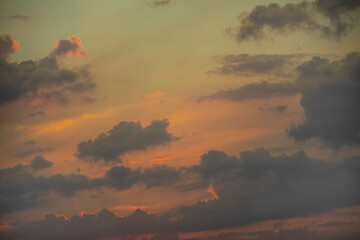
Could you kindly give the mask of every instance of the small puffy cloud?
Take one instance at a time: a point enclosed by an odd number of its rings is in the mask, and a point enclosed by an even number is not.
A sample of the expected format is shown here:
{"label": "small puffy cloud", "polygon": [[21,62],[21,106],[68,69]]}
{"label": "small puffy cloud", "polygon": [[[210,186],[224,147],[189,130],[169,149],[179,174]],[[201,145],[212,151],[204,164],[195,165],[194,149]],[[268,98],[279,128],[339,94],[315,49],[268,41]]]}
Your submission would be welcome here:
{"label": "small puffy cloud", "polygon": [[18,42],[12,38],[13,37],[9,34],[0,34],[0,61],[6,61],[10,55],[18,51],[20,47],[19,42]]}
{"label": "small puffy cloud", "polygon": [[81,142],[78,144],[76,156],[80,159],[86,161],[92,161],[96,162],[103,161],[106,163],[115,162],[121,162],[120,157],[126,153],[137,151],[144,151],[149,148],[169,143],[177,139],[166,131],[169,125],[168,119],[162,120],[155,120],[149,125],[143,128],[139,122],[128,122],[124,121],[119,123],[106,133],[102,133],[95,139]]}
{"label": "small puffy cloud", "polygon": [[34,171],[43,169],[48,168],[53,166],[53,162],[47,160],[42,156],[35,156],[31,162],[31,167]]}
{"label": "small puffy cloud", "polygon": [[83,46],[82,47],[80,38],[75,35],[72,36],[71,36],[67,39],[62,39],[57,41],[55,48],[53,51],[53,54],[56,55],[70,55],[82,57],[87,57],[86,51],[82,50]]}
{"label": "small puffy cloud", "polygon": [[[354,10],[360,7],[359,1],[355,0],[346,1],[338,0],[317,0],[314,2],[309,2],[305,1],[298,3],[289,3],[282,6],[276,3],[271,3],[268,5],[258,5],[250,12],[242,14],[239,18],[241,25],[235,34],[238,41],[244,41],[252,39],[260,39],[265,37],[265,30],[268,29],[277,33],[287,31],[298,29],[303,29],[309,31],[316,31],[325,36],[338,39],[346,35],[349,30],[355,25],[355,19],[350,15]],[[317,15],[328,18],[330,23],[327,25],[319,21]]]}

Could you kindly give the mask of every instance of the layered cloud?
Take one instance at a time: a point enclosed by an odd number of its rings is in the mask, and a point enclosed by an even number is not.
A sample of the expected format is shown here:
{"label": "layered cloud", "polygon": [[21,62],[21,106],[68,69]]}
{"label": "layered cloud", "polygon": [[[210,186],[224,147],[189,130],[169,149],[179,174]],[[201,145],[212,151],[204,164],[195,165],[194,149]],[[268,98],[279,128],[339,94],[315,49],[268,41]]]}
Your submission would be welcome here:
{"label": "layered cloud", "polygon": [[82,142],[78,144],[76,156],[80,159],[86,161],[93,161],[97,162],[102,161],[106,163],[113,162],[121,162],[120,156],[133,151],[143,151],[151,147],[153,147],[166,144],[177,139],[166,131],[169,125],[168,119],[156,120],[146,127],[142,127],[139,122],[128,122],[124,121],[119,123],[106,133],[102,133],[95,139]]}
{"label": "layered cloud", "polygon": [[45,214],[42,220],[16,227],[6,233],[11,236],[22,237],[26,239],[76,239],[94,239],[108,237],[119,237],[133,234],[190,232],[217,229],[247,225],[258,221],[306,216],[312,214],[328,211],[333,208],[354,206],[359,204],[359,157],[348,158],[338,163],[331,163],[310,158],[303,151],[290,156],[284,155],[273,157],[264,149],[239,153],[241,157],[229,156],[223,152],[211,151],[203,155],[199,164],[185,168],[177,169],[164,166],[155,166],[151,168],[132,170],[123,166],[111,168],[102,178],[91,179],[81,175],[55,175],[48,177],[35,177],[26,171],[25,167],[20,165],[15,167],[1,170],[2,182],[10,182],[10,185],[2,185],[2,193],[1,206],[7,210],[26,206],[22,200],[26,197],[29,205],[41,188],[51,190],[71,196],[77,191],[102,187],[109,187],[121,190],[129,188],[134,184],[142,184],[147,187],[174,186],[184,184],[184,179],[189,179],[188,174],[196,175],[191,185],[205,186],[212,185],[215,197],[198,201],[190,205],[181,206],[163,214],[153,214],[138,210],[128,216],[120,217],[106,210],[102,210],[97,214],[85,214],[68,219],[54,214]]}
{"label": "layered cloud", "polygon": [[71,37],[67,40],[60,40],[55,49],[47,56],[37,61],[29,60],[19,63],[12,63],[8,61],[9,55],[17,51],[19,46],[17,42],[12,39],[10,35],[0,35],[1,60],[0,61],[0,75],[1,79],[0,90],[0,104],[10,103],[22,99],[25,101],[46,103],[53,102],[65,104],[71,101],[71,95],[78,94],[91,90],[96,86],[89,73],[89,66],[83,66],[76,70],[72,70],[61,67],[58,63],[58,57],[71,54],[84,56],[85,52],[81,50],[80,40],[75,36]]}
{"label": "layered cloud", "polygon": [[292,82],[270,82],[251,83],[236,89],[222,90],[208,96],[204,96],[199,99],[200,101],[209,100],[220,100],[243,101],[254,99],[266,99],[289,96],[296,94],[301,94],[302,96],[300,103],[304,109],[305,115],[305,119],[304,123],[297,124],[292,124],[288,132],[289,136],[294,138],[297,141],[303,141],[314,137],[323,140],[326,145],[332,148],[338,148],[344,145],[356,145],[360,143],[360,120],[357,109],[359,109],[360,77],[360,56],[358,52],[353,52],[347,54],[343,59],[332,61],[325,58],[315,57],[297,66],[298,77]]}
{"label": "layered cloud", "polygon": [[[314,2],[310,2],[304,1],[300,3],[289,3],[282,6],[276,3],[271,3],[268,5],[258,5],[250,12],[244,13],[239,17],[241,25],[235,34],[238,41],[244,41],[252,39],[260,39],[265,37],[267,29],[277,33],[291,30],[300,29],[319,32],[324,36],[338,39],[347,34],[350,29],[355,25],[355,19],[350,14],[360,7],[359,1],[349,1],[333,0],[329,1],[317,0]],[[319,20],[320,17],[325,18],[330,22],[326,24]]]}
{"label": "layered cloud", "polygon": [[221,66],[216,70],[210,72],[225,75],[233,75],[266,74],[273,73],[279,76],[287,75],[286,68],[294,63],[292,62],[303,55],[276,55],[266,54],[258,55],[240,54],[238,55],[228,55],[221,58]]}

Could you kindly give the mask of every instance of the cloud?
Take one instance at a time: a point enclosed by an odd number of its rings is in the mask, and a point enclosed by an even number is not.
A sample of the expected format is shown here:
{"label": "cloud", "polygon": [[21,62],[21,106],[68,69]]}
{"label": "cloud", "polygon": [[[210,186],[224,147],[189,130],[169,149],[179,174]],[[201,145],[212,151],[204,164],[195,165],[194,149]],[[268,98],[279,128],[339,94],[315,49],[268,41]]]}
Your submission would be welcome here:
{"label": "cloud", "polygon": [[[260,39],[266,37],[265,29],[268,29],[277,32],[277,33],[297,29],[301,29],[309,31],[316,31],[327,37],[330,37],[338,39],[346,35],[346,34],[354,25],[354,21],[349,14],[360,6],[359,1],[348,1],[334,0],[328,1],[318,0],[313,3],[311,3],[304,1],[300,3],[289,3],[282,6],[276,3],[272,3],[266,6],[264,5],[257,5],[251,12],[242,14],[239,18],[241,25],[236,33],[236,39],[241,42],[252,39]],[[330,24],[325,25],[318,21],[316,15],[320,15],[330,20]]]}
{"label": "cloud", "polygon": [[15,15],[11,15],[7,17],[11,19],[16,19],[26,21],[30,19],[30,17],[25,15],[17,14],[13,14]]}
{"label": "cloud", "polygon": [[276,83],[269,83],[264,81],[259,83],[251,83],[236,89],[224,90],[219,91],[208,96],[203,96],[199,98],[200,101],[209,100],[224,100],[239,101],[243,101],[255,99],[268,99],[276,97],[281,97],[290,96],[295,94],[299,92],[299,90],[294,84],[290,82]]}
{"label": "cloud", "polygon": [[302,56],[300,55],[278,55],[264,54],[258,55],[240,54],[238,55],[228,55],[221,58],[221,65],[216,71],[212,71],[209,73],[215,73],[223,75],[229,75],[252,74],[250,73],[259,74],[263,74],[274,73],[279,76],[287,75],[284,68],[292,64],[294,59]]}
{"label": "cloud", "polygon": [[70,55],[82,57],[87,57],[87,56],[86,52],[82,50],[83,46],[82,47],[80,38],[75,35],[71,36],[67,39],[62,39],[57,41],[55,48],[52,53],[57,56],[60,55]]}
{"label": "cloud", "polygon": [[31,140],[27,141],[19,147],[21,149],[16,153],[16,157],[22,158],[37,154],[42,154],[48,152],[53,151],[53,148],[41,146],[38,146],[35,141]]}
{"label": "cloud", "polygon": [[[313,138],[319,138],[329,147],[337,149],[345,145],[356,145],[360,144],[360,118],[357,113],[360,106],[360,81],[360,56],[358,52],[350,52],[344,58],[334,61],[315,56],[311,60],[305,61],[296,67],[298,77],[292,82],[287,81],[274,83],[263,82],[247,84],[236,89],[222,90],[209,95],[200,97],[198,101],[213,100],[219,100],[242,101],[257,99],[268,99],[276,97],[284,97],[298,94],[302,95],[300,103],[304,110],[305,116],[305,122],[298,124],[292,124],[288,130],[288,135],[298,141],[304,141]],[[281,107],[272,110],[281,112],[285,108]]]}
{"label": "cloud", "polygon": [[149,168],[142,169],[142,168],[133,169],[123,166],[116,166],[109,169],[102,177],[96,178],[90,178],[81,174],[58,174],[47,176],[36,176],[29,169],[37,170],[53,166],[52,162],[45,160],[42,156],[37,156],[32,161],[30,166],[21,164],[8,168],[0,169],[0,217],[6,214],[9,214],[23,210],[35,208],[44,205],[50,193],[54,192],[66,197],[75,197],[77,192],[85,190],[92,190],[104,187],[120,191],[128,189],[137,184],[146,188],[173,186],[174,187],[182,182],[188,175],[181,170],[163,165],[155,165]]}
{"label": "cloud", "polygon": [[32,118],[36,117],[45,116],[46,114],[46,112],[44,111],[36,111],[38,112],[29,113],[31,114],[27,115],[28,118]]}
{"label": "cloud", "polygon": [[[340,162],[328,162],[309,158],[305,153],[301,152],[291,155],[272,156],[264,148],[253,151],[240,152],[240,157],[230,156],[220,151],[210,151],[202,156],[199,165],[195,165],[185,168],[176,169],[165,166],[156,166],[146,169],[131,169],[123,166],[113,167],[102,177],[92,179],[82,175],[55,175],[47,177],[36,177],[26,171],[26,167],[21,165],[10,168],[0,170],[1,182],[10,183],[1,186],[1,199],[2,213],[13,211],[18,208],[25,209],[35,203],[39,203],[39,195],[51,190],[70,197],[78,191],[86,189],[90,190],[101,187],[107,187],[123,190],[129,188],[135,183],[142,184],[146,187],[169,186],[173,187],[189,178],[186,174],[190,173],[196,176],[193,183],[202,182],[203,186],[211,184],[213,193],[217,196],[207,200],[199,200],[192,204],[178,207],[162,214],[153,214],[138,210],[128,216],[120,217],[104,209],[96,214],[85,214],[68,219],[54,214],[47,214],[42,220],[23,225],[14,226],[13,230],[7,233],[17,237],[27,237],[27,239],[95,239],[103,237],[122,237],[128,234],[161,234],[211,230],[242,226],[261,221],[307,216],[316,213],[328,211],[333,208],[354,206],[360,204],[359,180],[360,158],[356,157],[345,159]],[[173,179],[172,174],[179,176]]]}
{"label": "cloud", "polygon": [[89,72],[89,66],[85,65],[75,70],[66,69],[59,66],[57,56],[69,53],[77,54],[76,50],[66,50],[62,43],[49,55],[37,61],[29,60],[19,63],[11,63],[7,61],[8,55],[14,52],[18,49],[18,43],[12,39],[10,35],[1,35],[0,40],[1,49],[0,72],[0,76],[2,80],[0,86],[0,104],[15,102],[21,99],[26,102],[30,103],[35,102],[39,102],[43,104],[50,102],[65,104],[71,102],[71,95],[78,94],[94,89],[96,85],[93,81]]}
{"label": "cloud", "polygon": [[270,109],[274,112],[282,113],[286,111],[288,106],[286,105],[277,105],[279,106],[275,106]]}
{"label": "cloud", "polygon": [[42,156],[35,156],[31,162],[31,167],[34,171],[43,169],[48,168],[53,166],[53,162],[47,160]]}
{"label": "cloud", "polygon": [[337,149],[345,145],[356,145],[360,144],[360,117],[357,110],[360,109],[360,70],[360,57],[359,53],[349,53],[344,59],[330,63],[324,59],[315,58],[309,62],[305,63],[298,68],[302,73],[300,80],[303,78],[312,85],[305,89],[300,102],[304,110],[305,118],[304,122],[299,124],[292,124],[288,130],[288,135],[298,141],[304,141],[313,138],[320,138],[329,147]]}
{"label": "cloud", "polygon": [[81,99],[82,102],[88,104],[92,104],[96,102],[97,100],[98,99],[93,97],[87,96],[82,96]]}
{"label": "cloud", "polygon": [[115,162],[119,162],[123,161],[119,157],[127,153],[135,151],[144,151],[149,148],[169,143],[177,139],[166,131],[170,123],[166,119],[162,120],[155,120],[149,125],[143,128],[139,122],[128,122],[124,121],[119,123],[106,133],[102,133],[94,140],[84,141],[78,144],[76,156],[80,159],[86,161],[92,161],[96,162],[103,161],[106,163]]}
{"label": "cloud", "polygon": [[170,3],[170,0],[153,0],[153,6],[161,6],[166,5]]}
{"label": "cloud", "polygon": [[6,61],[10,55],[18,51],[19,51],[20,46],[18,42],[11,37],[11,35],[7,34],[0,34],[0,61]]}

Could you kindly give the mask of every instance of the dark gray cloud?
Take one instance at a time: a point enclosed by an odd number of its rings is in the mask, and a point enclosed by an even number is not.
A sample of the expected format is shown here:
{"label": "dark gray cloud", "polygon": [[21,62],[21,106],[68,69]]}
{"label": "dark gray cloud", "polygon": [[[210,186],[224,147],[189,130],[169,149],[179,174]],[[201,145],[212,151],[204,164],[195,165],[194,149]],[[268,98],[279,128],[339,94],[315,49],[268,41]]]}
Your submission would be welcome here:
{"label": "dark gray cloud", "polygon": [[208,96],[203,96],[199,98],[199,101],[210,100],[221,100],[242,101],[256,99],[268,99],[276,97],[281,97],[290,96],[295,94],[299,92],[299,89],[294,84],[290,82],[274,83],[269,83],[264,81],[259,83],[252,83],[248,84],[236,89],[222,90],[212,94]]}
{"label": "dark gray cloud", "polygon": [[266,54],[258,55],[240,54],[238,55],[228,55],[221,58],[221,66],[217,70],[209,72],[225,75],[258,74],[264,74],[273,73],[279,76],[284,76],[288,75],[285,68],[293,64],[296,59],[301,57],[303,55],[276,55]]}
{"label": "dark gray cloud", "polygon": [[8,16],[8,18],[13,19],[21,20],[26,21],[30,19],[30,17],[25,15],[17,14],[12,15]]}
{"label": "dark gray cloud", "polygon": [[357,19],[349,17],[349,13],[360,7],[360,1],[356,0],[345,0],[347,1],[339,0],[316,0],[314,3],[316,9],[329,18],[331,22],[331,26],[323,28],[324,33],[328,35],[330,34],[334,34],[339,37],[344,36],[350,29],[354,27],[355,20]]}
{"label": "dark gray cloud", "polygon": [[[200,101],[209,100],[219,100],[242,101],[254,99],[267,99],[275,97],[283,97],[298,94],[302,95],[300,103],[304,109],[305,117],[305,121],[300,124],[292,124],[288,131],[289,136],[294,138],[297,141],[304,141],[314,137],[323,140],[327,146],[336,149],[344,145],[358,145],[360,142],[360,117],[358,113],[360,106],[360,56],[358,52],[350,52],[343,59],[332,61],[325,58],[315,57],[297,66],[298,77],[292,82],[285,82],[271,83],[265,82],[255,83],[251,83],[235,89],[223,90],[207,96],[203,96],[199,98]],[[278,111],[285,110],[286,108],[281,107],[273,109]]]}
{"label": "dark gray cloud", "polygon": [[19,148],[19,150],[16,154],[16,157],[22,158],[30,156],[37,154],[42,154],[48,152],[55,150],[54,149],[50,147],[41,146],[37,145],[35,141],[34,140],[31,140],[27,141],[17,148]]}
{"label": "dark gray cloud", "polygon": [[274,112],[282,113],[286,111],[288,106],[286,105],[277,105],[279,106],[275,106],[270,109]]}
{"label": "dark gray cloud", "polygon": [[12,213],[19,211],[38,207],[45,203],[50,192],[54,192],[67,197],[74,197],[78,191],[98,189],[101,187],[106,187],[121,191],[131,188],[135,184],[141,185],[146,188],[150,188],[164,186],[175,186],[188,176],[181,169],[160,165],[155,165],[149,168],[142,169],[142,168],[133,169],[122,166],[111,167],[101,178],[88,178],[87,176],[79,174],[57,174],[46,177],[42,176],[35,176],[29,169],[37,170],[49,167],[53,164],[39,156],[33,159],[30,166],[24,165],[18,165],[0,170],[0,216]]}
{"label": "dark gray cloud", "polygon": [[324,141],[326,145],[332,148],[337,149],[345,145],[356,145],[360,144],[360,117],[358,109],[360,109],[360,57],[359,53],[350,53],[344,59],[334,62],[330,62],[324,59],[316,58],[298,67],[299,71],[302,73],[298,81],[310,86],[304,90],[300,103],[304,110],[305,116],[304,122],[296,125],[292,124],[288,130],[288,135],[298,141],[304,141],[313,138],[318,138]]}
{"label": "dark gray cloud", "polygon": [[153,0],[153,6],[161,6],[166,5],[170,3],[170,0]]}
{"label": "dark gray cloud", "polygon": [[19,43],[10,36],[12,35],[6,34],[0,34],[0,61],[4,61],[12,54],[18,51],[19,49]]}
{"label": "dark gray cloud", "polygon": [[[265,29],[269,29],[278,33],[280,32],[298,29],[301,29],[319,32],[326,37],[339,38],[345,35],[354,25],[355,20],[349,14],[360,6],[359,1],[355,0],[346,1],[336,0],[326,1],[328,0],[318,0],[312,3],[304,1],[300,3],[289,3],[282,6],[276,3],[272,3],[266,6],[264,5],[257,5],[250,13],[244,13],[239,17],[241,25],[236,33],[236,37],[238,41],[243,41],[251,39],[260,39],[265,37]],[[323,24],[316,19],[316,14],[321,15],[330,20],[330,24],[326,25]]]}
{"label": "dark gray cloud", "polygon": [[42,156],[35,156],[32,160],[30,165],[31,167],[34,171],[43,169],[48,168],[53,166],[53,162],[47,160]]}
{"label": "dark gray cloud", "polygon": [[36,61],[30,60],[19,63],[11,63],[7,61],[8,55],[14,52],[14,44],[10,35],[1,35],[0,41],[1,49],[0,72],[0,104],[10,103],[22,99],[26,101],[31,101],[35,99],[39,100],[44,103],[53,102],[64,104],[70,102],[71,94],[80,94],[95,88],[96,85],[89,74],[89,66],[83,66],[76,70],[65,69],[59,66],[57,58],[63,52],[58,49],[48,56]]}
{"label": "dark gray cloud", "polygon": [[124,121],[119,123],[106,133],[102,133],[94,140],[83,141],[78,144],[76,156],[80,159],[86,161],[103,161],[106,163],[115,162],[119,162],[123,161],[119,157],[126,153],[136,151],[143,151],[149,148],[169,143],[177,139],[166,131],[169,125],[168,119],[162,120],[155,120],[149,125],[143,128],[139,122],[128,122]]}
{"label": "dark gray cloud", "polygon": [[[95,239],[103,237],[119,237],[131,234],[145,234],[149,233],[160,234],[159,238],[165,236],[176,237],[171,233],[210,230],[247,225],[259,221],[281,219],[307,216],[311,214],[328,211],[334,208],[355,206],[360,204],[359,157],[349,158],[337,163],[321,161],[309,158],[303,151],[290,156],[286,155],[272,156],[264,148],[253,151],[240,152],[240,157],[230,156],[220,151],[210,151],[202,156],[200,164],[180,169],[175,169],[165,166],[157,166],[147,169],[130,169],[123,166],[111,168],[102,178],[90,179],[82,175],[56,175],[48,177],[35,177],[27,172],[24,166],[19,165],[15,167],[1,170],[2,182],[9,182],[10,184],[2,185],[1,206],[7,209],[14,206],[14,199],[24,210],[24,205],[15,195],[19,195],[23,198],[27,197],[27,204],[32,204],[30,196],[45,188],[70,196],[83,189],[93,189],[99,187],[110,187],[121,190],[131,187],[135,183],[142,184],[146,187],[152,187],[164,184],[170,179],[170,186],[182,183],[189,172],[198,176],[195,181],[204,182],[203,186],[213,185],[215,193],[219,196],[204,200],[200,200],[190,205],[178,207],[162,214],[150,214],[138,209],[131,215],[124,217],[119,217],[105,209],[96,214],[86,214],[69,219],[53,214],[47,214],[42,220],[23,225],[19,225],[9,232],[13,236],[29,239]],[[222,234],[223,239],[232,239],[237,234]],[[271,233],[258,233],[252,237],[262,236],[263,239]],[[279,239],[284,239],[284,235],[279,234]],[[181,176],[173,179],[172,174]]]}

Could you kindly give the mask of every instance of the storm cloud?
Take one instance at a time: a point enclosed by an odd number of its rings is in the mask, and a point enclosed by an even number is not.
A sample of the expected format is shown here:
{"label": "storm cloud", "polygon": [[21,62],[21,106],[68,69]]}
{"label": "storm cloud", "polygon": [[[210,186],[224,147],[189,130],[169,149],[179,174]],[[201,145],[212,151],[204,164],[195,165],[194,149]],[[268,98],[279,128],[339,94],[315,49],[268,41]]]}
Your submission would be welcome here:
{"label": "storm cloud", "polygon": [[58,57],[64,54],[70,53],[75,55],[82,51],[77,44],[79,39],[76,38],[75,47],[71,48],[72,45],[68,46],[60,41],[54,51],[47,56],[37,61],[29,60],[19,63],[12,63],[7,61],[9,55],[18,50],[18,43],[12,39],[10,35],[1,35],[0,46],[1,51],[0,70],[0,76],[1,80],[0,87],[0,104],[10,103],[22,99],[25,101],[39,100],[43,103],[53,102],[63,104],[69,103],[73,94],[79,94],[94,89],[96,85],[89,74],[89,66],[83,66],[76,70],[72,70],[60,67],[58,63]]}
{"label": "storm cloud", "polygon": [[119,157],[127,153],[135,151],[144,151],[148,148],[166,144],[176,140],[177,138],[168,133],[167,130],[169,123],[167,119],[162,120],[153,120],[150,125],[144,127],[138,122],[128,122],[124,121],[119,123],[106,133],[102,133],[95,139],[81,142],[78,144],[76,156],[80,159],[86,161],[92,161],[96,162],[103,161],[106,163],[115,162],[119,162],[123,161]]}
{"label": "storm cloud", "polygon": [[[241,42],[252,39],[260,39],[266,36],[265,30],[268,29],[277,33],[298,29],[301,29],[309,31],[315,31],[327,37],[338,39],[346,35],[350,29],[355,25],[355,19],[349,14],[351,13],[360,6],[359,1],[356,0],[350,1],[333,0],[329,1],[318,0],[314,2],[310,2],[304,1],[300,3],[289,3],[282,6],[276,3],[272,3],[268,5],[258,5],[250,12],[241,14],[239,18],[241,25],[235,34],[236,34],[236,39]],[[330,23],[326,25],[315,18],[316,14],[329,19]]]}

